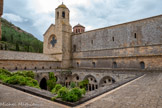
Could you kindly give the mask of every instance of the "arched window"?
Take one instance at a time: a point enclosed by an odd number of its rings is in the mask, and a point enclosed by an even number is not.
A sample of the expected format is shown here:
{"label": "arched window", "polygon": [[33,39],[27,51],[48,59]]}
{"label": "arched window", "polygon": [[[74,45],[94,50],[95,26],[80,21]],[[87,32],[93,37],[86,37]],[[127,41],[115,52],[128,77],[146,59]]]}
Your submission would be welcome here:
{"label": "arched window", "polygon": [[44,69],[44,66],[41,68]]}
{"label": "arched window", "polygon": [[63,10],[62,14],[62,18],[65,18],[65,12]]}
{"label": "arched window", "polygon": [[24,70],[28,69],[26,68],[25,66]]}
{"label": "arched window", "polygon": [[73,45],[73,52],[77,51],[76,50],[76,45]]}
{"label": "arched window", "polygon": [[17,66],[16,68],[15,66],[15,70],[18,70]]}
{"label": "arched window", "polygon": [[113,68],[117,68],[117,63],[115,62],[113,62]]}
{"label": "arched window", "polygon": [[134,34],[134,38],[137,38],[137,34],[135,32]]}
{"label": "arched window", "polygon": [[78,30],[76,28],[76,33],[78,33]]}
{"label": "arched window", "polygon": [[78,77],[77,75],[76,80],[79,80],[79,76]]}
{"label": "arched window", "polygon": [[114,41],[114,37],[112,37],[113,42]]}
{"label": "arched window", "polygon": [[78,33],[80,33],[80,29],[78,29]]}
{"label": "arched window", "polygon": [[59,12],[57,12],[57,20],[59,17]]}
{"label": "arched window", "polygon": [[96,67],[96,63],[94,62],[92,62],[93,67]]}
{"label": "arched window", "polygon": [[140,65],[141,69],[145,69],[145,64],[142,60],[142,62],[140,62]]}
{"label": "arched window", "polygon": [[91,44],[93,44],[93,40],[91,40]]}

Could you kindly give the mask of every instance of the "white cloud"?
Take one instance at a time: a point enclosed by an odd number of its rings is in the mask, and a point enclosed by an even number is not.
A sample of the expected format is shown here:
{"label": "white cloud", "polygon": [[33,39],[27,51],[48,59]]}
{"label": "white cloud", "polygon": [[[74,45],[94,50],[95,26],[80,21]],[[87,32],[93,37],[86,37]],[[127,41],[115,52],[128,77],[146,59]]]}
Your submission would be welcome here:
{"label": "white cloud", "polygon": [[23,18],[17,15],[10,13],[4,13],[3,17],[7,19],[8,21],[13,22],[18,22],[22,23],[23,21],[27,21],[27,19],[23,19]]}

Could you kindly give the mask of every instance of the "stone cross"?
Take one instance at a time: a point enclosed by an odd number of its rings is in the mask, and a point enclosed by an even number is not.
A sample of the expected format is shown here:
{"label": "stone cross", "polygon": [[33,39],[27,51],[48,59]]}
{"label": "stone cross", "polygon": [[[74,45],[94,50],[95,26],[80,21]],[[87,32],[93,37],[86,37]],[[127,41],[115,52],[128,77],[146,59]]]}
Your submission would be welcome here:
{"label": "stone cross", "polygon": [[52,46],[53,48],[57,42],[57,41],[54,36],[50,42]]}

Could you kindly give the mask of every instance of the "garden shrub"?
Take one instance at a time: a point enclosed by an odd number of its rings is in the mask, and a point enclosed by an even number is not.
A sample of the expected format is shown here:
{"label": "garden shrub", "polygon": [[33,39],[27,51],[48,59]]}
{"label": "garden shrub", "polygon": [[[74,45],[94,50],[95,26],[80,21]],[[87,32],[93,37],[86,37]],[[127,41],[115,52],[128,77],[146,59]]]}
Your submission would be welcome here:
{"label": "garden shrub", "polygon": [[73,102],[75,102],[79,100],[78,94],[77,96],[74,92],[70,91],[67,93],[66,100],[66,101]]}
{"label": "garden shrub", "polygon": [[61,98],[66,101],[66,97],[68,92],[68,89],[66,87],[61,87],[63,88],[59,89],[58,94],[58,96],[56,97]]}
{"label": "garden shrub", "polygon": [[39,88],[40,89],[38,82],[38,81],[29,77],[26,78],[27,82],[26,85],[32,87]]}
{"label": "garden shrub", "polygon": [[79,82],[79,87],[81,88],[85,88],[86,90],[86,85],[89,84],[89,80],[82,80],[84,81]]}
{"label": "garden shrub", "polygon": [[76,86],[77,85],[73,82],[70,83],[70,88],[75,88]]}
{"label": "garden shrub", "polygon": [[80,89],[83,95],[87,94],[86,93],[86,89],[84,88],[83,88],[81,89]]}
{"label": "garden shrub", "polygon": [[2,80],[2,81],[8,78],[8,76],[6,75],[0,74],[0,80]]}
{"label": "garden shrub", "polygon": [[12,74],[8,71],[4,69],[0,69],[0,75],[2,75],[11,76]]}
{"label": "garden shrub", "polygon": [[60,98],[64,101],[75,102],[79,100],[85,92],[85,89],[81,89],[76,87],[71,89],[70,90],[65,87],[61,87],[63,88],[59,89],[57,98]]}
{"label": "garden shrub", "polygon": [[49,80],[47,80],[47,85],[50,91],[55,87],[56,83],[56,79],[53,72],[50,72],[49,75]]}
{"label": "garden shrub", "polygon": [[81,98],[82,96],[82,92],[80,88],[74,88],[69,91],[71,92],[78,96],[78,98]]}
{"label": "garden shrub", "polygon": [[52,89],[52,92],[53,94],[57,94],[58,91],[60,91],[58,90],[62,88],[62,85],[61,84],[57,84],[56,83],[55,88]]}

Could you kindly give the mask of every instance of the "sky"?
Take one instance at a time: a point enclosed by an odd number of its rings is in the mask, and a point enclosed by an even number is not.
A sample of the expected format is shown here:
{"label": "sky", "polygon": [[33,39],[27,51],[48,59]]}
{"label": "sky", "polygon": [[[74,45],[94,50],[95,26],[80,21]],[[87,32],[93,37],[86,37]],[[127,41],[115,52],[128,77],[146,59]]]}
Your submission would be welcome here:
{"label": "sky", "polygon": [[32,34],[40,40],[43,41],[43,35],[51,24],[55,24],[55,8],[57,8],[62,2],[63,1],[65,5],[69,8],[70,12],[70,23],[72,27],[78,24],[79,23],[84,26],[86,27],[86,31],[87,31],[100,28],[132,21],[141,19],[158,15],[162,14],[162,0],[4,0],[4,9],[3,16],[1,16],[17,26],[28,32]]}

